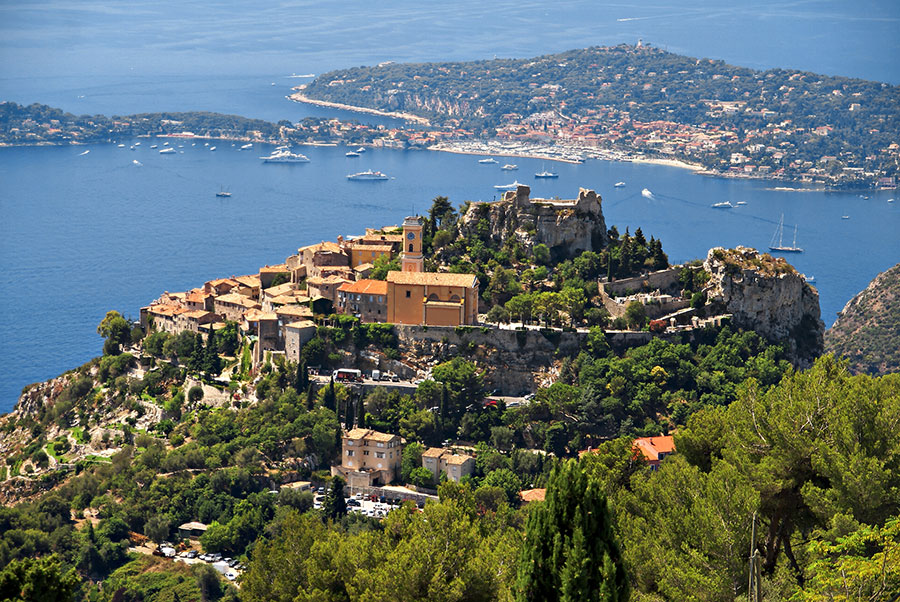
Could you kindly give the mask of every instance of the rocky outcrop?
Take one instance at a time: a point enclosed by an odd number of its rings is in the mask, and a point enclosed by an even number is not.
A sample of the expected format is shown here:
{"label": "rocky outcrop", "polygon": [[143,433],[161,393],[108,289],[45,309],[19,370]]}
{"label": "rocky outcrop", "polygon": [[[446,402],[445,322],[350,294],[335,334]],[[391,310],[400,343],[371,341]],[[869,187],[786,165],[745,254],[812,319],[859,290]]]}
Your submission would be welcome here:
{"label": "rocky outcrop", "polygon": [[592,190],[580,189],[578,197],[570,200],[548,199],[530,199],[530,187],[522,185],[515,191],[506,192],[502,200],[490,203],[473,203],[460,221],[460,232],[463,236],[474,237],[489,236],[492,241],[500,243],[514,234],[529,253],[536,244],[544,244],[550,249],[552,260],[557,261],[572,257],[579,252],[587,250],[598,251],[606,245],[607,231],[601,205],[603,200]]}
{"label": "rocky outcrop", "polygon": [[897,342],[900,338],[900,263],[878,275],[863,291],[852,298],[841,311],[837,320],[825,335],[826,351],[848,357],[850,370],[856,373],[885,374],[900,371],[900,346]]}
{"label": "rocky outcrop", "polygon": [[767,339],[786,343],[789,355],[797,366],[806,366],[823,351],[824,324],[820,318],[818,292],[784,259],[761,254],[753,248],[738,247],[730,250],[715,248],[710,250],[703,266],[711,276],[705,291],[712,310],[733,314],[733,322],[736,326],[756,332]]}

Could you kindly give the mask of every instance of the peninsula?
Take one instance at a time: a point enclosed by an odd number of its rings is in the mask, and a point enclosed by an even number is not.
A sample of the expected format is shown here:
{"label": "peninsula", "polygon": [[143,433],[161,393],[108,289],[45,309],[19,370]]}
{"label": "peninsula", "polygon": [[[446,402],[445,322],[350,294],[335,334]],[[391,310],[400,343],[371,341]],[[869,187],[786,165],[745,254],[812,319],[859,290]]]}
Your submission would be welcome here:
{"label": "peninsula", "polygon": [[[635,46],[594,47],[525,59],[497,59],[484,61],[406,64],[391,63],[328,72],[303,86],[294,100],[314,99],[360,108],[411,114],[429,119],[441,132],[431,134],[439,140],[495,141],[511,149],[524,144],[552,144],[568,156],[608,158],[610,152],[623,156],[674,159],[704,166],[705,173],[731,177],[754,177],[806,182],[838,188],[895,187],[900,165],[900,89],[883,83],[780,69],[760,71],[728,65],[721,61],[680,56],[640,43]],[[452,148],[453,143],[442,141],[442,149]]]}

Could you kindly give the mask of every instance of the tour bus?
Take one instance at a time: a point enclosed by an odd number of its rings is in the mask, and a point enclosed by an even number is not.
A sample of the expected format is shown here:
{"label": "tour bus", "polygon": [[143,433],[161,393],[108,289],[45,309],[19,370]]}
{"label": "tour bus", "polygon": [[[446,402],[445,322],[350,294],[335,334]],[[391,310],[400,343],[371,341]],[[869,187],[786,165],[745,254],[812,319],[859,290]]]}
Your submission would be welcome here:
{"label": "tour bus", "polygon": [[338,369],[333,372],[332,377],[335,382],[362,382],[362,372],[357,369]]}

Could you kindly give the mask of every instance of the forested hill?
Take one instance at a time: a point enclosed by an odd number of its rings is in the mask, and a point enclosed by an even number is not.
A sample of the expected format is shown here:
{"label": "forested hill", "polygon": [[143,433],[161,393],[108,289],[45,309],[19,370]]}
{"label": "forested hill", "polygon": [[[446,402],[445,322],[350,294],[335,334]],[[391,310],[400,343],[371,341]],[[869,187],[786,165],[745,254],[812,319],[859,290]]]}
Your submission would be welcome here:
{"label": "forested hill", "polygon": [[[695,154],[698,159],[711,155],[730,162],[732,151],[747,154],[754,164],[771,164],[774,169],[793,159],[834,164],[817,166],[823,169],[863,168],[896,175],[898,133],[900,129],[900,94],[896,85],[782,69],[760,71],[729,65],[721,61],[682,56],[650,47],[619,46],[595,47],[524,59],[498,59],[481,61],[408,64],[389,63],[334,71],[319,76],[302,91],[307,97],[378,109],[411,112],[448,125],[458,125],[488,135],[511,124],[547,130],[556,121],[578,125],[573,134],[596,133],[605,142],[637,143],[632,134],[637,123],[668,122],[651,129],[658,146],[677,133],[677,124],[696,128],[690,144],[674,145],[675,154]],[[763,163],[754,156],[775,155],[785,155]]]}
{"label": "forested hill", "polygon": [[900,348],[897,343],[900,338],[900,263],[879,275],[847,304],[832,328],[825,333],[826,351],[848,357],[852,371],[879,374],[900,371]]}

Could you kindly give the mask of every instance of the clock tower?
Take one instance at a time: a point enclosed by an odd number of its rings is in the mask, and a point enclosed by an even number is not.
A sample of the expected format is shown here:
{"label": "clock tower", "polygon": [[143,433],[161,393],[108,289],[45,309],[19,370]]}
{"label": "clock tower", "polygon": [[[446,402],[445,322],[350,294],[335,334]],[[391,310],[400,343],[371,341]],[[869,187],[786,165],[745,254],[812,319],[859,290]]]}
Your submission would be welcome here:
{"label": "clock tower", "polygon": [[401,255],[401,270],[404,272],[424,272],[424,261],[422,253],[422,233],[423,227],[421,218],[414,216],[410,216],[405,219],[403,223],[403,247]]}

